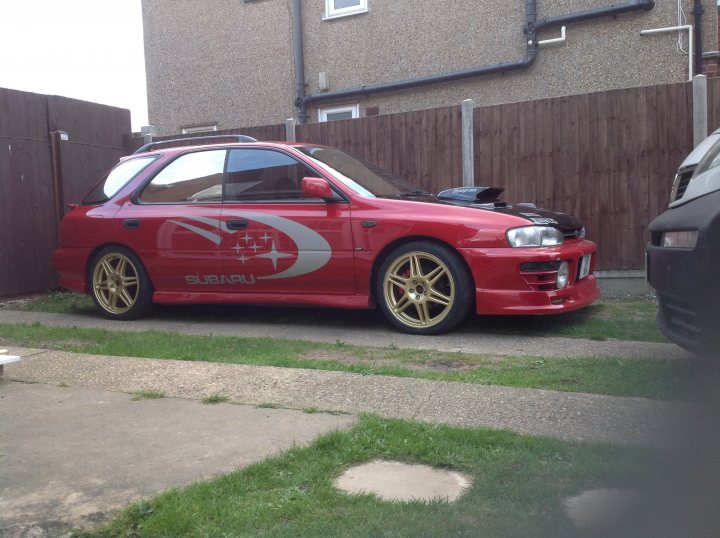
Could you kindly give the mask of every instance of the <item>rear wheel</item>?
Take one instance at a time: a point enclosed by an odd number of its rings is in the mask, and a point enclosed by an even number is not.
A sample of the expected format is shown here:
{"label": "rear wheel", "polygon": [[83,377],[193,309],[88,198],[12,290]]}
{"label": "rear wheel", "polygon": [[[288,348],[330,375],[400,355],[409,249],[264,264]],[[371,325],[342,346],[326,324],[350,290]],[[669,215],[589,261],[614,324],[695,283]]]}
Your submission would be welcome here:
{"label": "rear wheel", "polygon": [[106,317],[112,319],[125,320],[136,319],[148,313],[152,306],[152,284],[139,258],[128,249],[118,246],[103,248],[93,259],[90,270],[90,283],[91,295],[99,311]]}
{"label": "rear wheel", "polygon": [[389,321],[400,330],[414,334],[437,334],[451,330],[464,320],[472,304],[473,294],[472,278],[459,255],[448,247],[425,241],[418,241],[402,245],[392,251],[381,265],[376,286],[376,296],[381,309]]}

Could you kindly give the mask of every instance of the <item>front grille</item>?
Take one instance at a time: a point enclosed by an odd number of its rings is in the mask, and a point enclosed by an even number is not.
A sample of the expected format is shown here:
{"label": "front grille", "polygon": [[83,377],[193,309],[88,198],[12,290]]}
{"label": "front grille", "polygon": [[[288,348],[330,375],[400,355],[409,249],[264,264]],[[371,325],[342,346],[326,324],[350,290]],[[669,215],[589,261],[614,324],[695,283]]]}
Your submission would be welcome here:
{"label": "front grille", "polygon": [[694,167],[693,169],[685,170],[682,172],[677,174],[673,183],[673,188],[671,196],[671,203],[682,198],[692,177],[694,171]]}

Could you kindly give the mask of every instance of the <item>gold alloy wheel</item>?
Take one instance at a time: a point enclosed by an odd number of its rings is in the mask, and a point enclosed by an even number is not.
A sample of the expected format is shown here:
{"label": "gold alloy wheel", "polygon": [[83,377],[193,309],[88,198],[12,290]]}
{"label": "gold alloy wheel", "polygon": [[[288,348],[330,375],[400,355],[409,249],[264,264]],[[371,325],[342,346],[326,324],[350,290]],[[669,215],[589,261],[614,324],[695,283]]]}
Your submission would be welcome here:
{"label": "gold alloy wheel", "polygon": [[119,315],[128,312],[136,303],[140,289],[137,269],[129,258],[119,253],[107,253],[96,263],[92,279],[94,295],[102,308],[112,314]]}
{"label": "gold alloy wheel", "polygon": [[406,326],[417,328],[427,328],[438,324],[448,316],[455,301],[455,283],[448,267],[440,258],[426,252],[413,251],[398,257],[389,267],[384,278],[384,294],[387,307],[394,317]]}

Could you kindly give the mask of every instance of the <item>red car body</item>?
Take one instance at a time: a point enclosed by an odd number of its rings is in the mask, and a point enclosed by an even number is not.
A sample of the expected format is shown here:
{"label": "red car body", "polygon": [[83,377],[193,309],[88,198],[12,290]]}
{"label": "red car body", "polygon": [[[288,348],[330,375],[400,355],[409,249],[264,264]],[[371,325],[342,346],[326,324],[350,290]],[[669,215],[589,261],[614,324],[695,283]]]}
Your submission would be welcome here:
{"label": "red car body", "polygon": [[[512,207],[501,203],[443,201],[421,192],[404,191],[395,196],[375,196],[346,177],[361,165],[336,150],[301,144],[271,143],[240,143],[172,148],[146,152],[123,159],[119,166],[142,168],[106,199],[87,199],[64,216],[60,232],[60,247],[53,255],[61,287],[92,295],[103,314],[120,319],[130,318],[124,306],[133,297],[124,297],[120,290],[135,277],[123,275],[116,257],[97,260],[97,255],[117,249],[136,266],[137,279],[154,303],[175,304],[204,303],[245,303],[307,305],[370,309],[383,301],[381,289],[387,290],[387,302],[404,304],[417,291],[405,280],[415,274],[409,264],[379,272],[407,244],[418,262],[418,275],[428,277],[417,287],[418,301],[423,293],[431,296],[430,310],[445,307],[446,298],[467,300],[477,314],[540,314],[564,312],[589,305],[598,295],[594,273],[595,245],[584,238],[577,221],[571,221],[572,231],[557,245],[513,248],[509,245],[508,230],[559,222],[559,215],[529,206]],[[216,151],[184,158],[187,162],[215,159],[218,168],[224,151],[225,165],[216,185],[191,194],[187,199],[156,203],[170,190],[183,188],[177,176],[155,181],[173,173],[161,172],[187,154]],[[230,161],[238,154],[237,160],[258,155],[293,164],[267,166],[262,172],[294,174],[293,197],[269,199],[242,198],[258,184],[246,174],[257,172],[258,164],[238,165],[240,180],[231,184]],[[460,320],[438,325],[425,323],[421,307],[409,306],[418,323],[393,323],[403,331],[431,333],[452,329]],[[436,293],[430,278],[438,263],[453,284]],[[566,284],[558,290],[557,267],[564,261],[569,269]],[[343,175],[327,163],[346,162]],[[237,187],[239,199],[228,199],[231,185]],[[364,168],[357,174],[376,179]],[[328,154],[333,158],[322,161],[316,156]],[[459,289],[466,279],[470,289]],[[188,176],[194,165],[181,171]],[[130,287],[128,296],[139,291]],[[255,153],[241,152],[250,147]]]}

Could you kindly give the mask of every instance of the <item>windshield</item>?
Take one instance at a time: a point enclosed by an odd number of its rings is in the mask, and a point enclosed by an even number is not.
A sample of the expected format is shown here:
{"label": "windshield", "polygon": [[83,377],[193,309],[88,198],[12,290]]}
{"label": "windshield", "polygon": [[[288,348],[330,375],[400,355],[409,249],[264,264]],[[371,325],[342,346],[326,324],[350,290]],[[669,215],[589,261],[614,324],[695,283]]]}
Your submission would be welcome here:
{"label": "windshield", "polygon": [[403,179],[371,163],[352,156],[338,149],[323,147],[304,146],[296,148],[312,160],[318,167],[330,173],[348,187],[360,194],[372,197],[400,197],[410,195],[424,195],[429,194]]}
{"label": "windshield", "polygon": [[85,198],[82,203],[88,205],[104,203],[111,198],[141,171],[157,158],[156,156],[144,156],[146,157],[135,158],[123,161],[113,168],[105,178],[99,182]]}
{"label": "windshield", "polygon": [[700,161],[697,166],[692,177],[694,178],[713,168],[720,166],[720,140],[717,140],[710,148]]}

